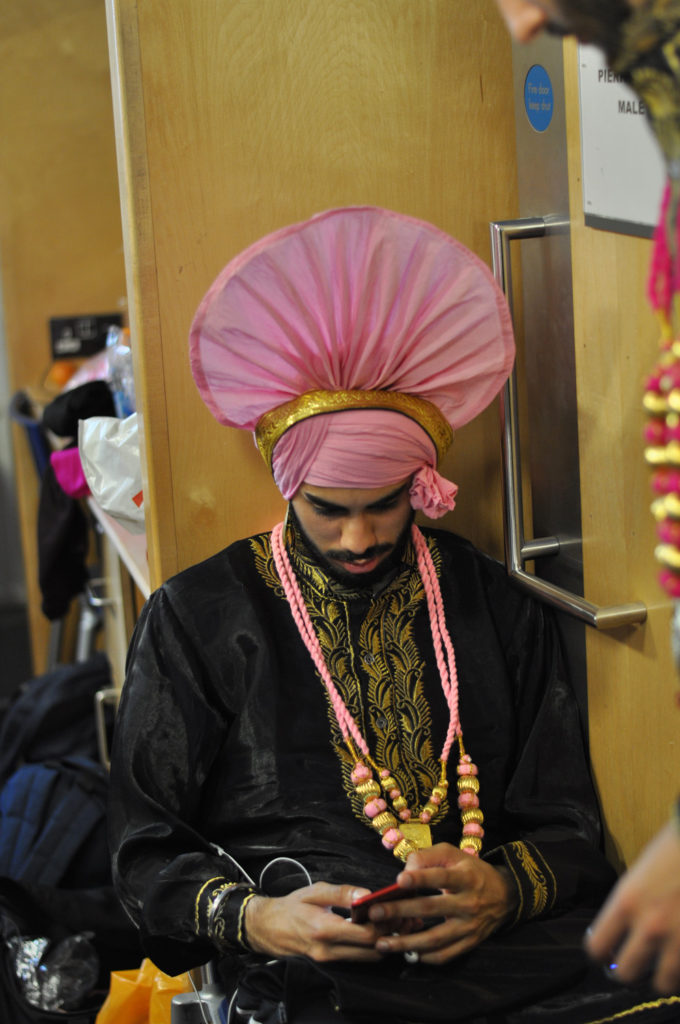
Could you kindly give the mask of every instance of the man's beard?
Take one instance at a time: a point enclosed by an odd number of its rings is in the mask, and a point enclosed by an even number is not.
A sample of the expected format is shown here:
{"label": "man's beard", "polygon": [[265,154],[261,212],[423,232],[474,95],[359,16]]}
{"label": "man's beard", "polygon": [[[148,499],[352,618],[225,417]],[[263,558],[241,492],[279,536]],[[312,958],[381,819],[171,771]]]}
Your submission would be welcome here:
{"label": "man's beard", "polygon": [[[328,554],[320,550],[304,531],[296,515],[292,505],[289,505],[288,518],[303,539],[305,544],[326,574],[337,582],[356,590],[371,589],[391,575],[400,564],[410,533],[415,514],[412,509],[404,528],[393,545],[375,545],[358,555],[351,552],[331,549]],[[353,573],[338,566],[329,560],[329,556],[345,562],[353,562],[384,553],[389,552],[383,560],[375,569],[365,573]]]}

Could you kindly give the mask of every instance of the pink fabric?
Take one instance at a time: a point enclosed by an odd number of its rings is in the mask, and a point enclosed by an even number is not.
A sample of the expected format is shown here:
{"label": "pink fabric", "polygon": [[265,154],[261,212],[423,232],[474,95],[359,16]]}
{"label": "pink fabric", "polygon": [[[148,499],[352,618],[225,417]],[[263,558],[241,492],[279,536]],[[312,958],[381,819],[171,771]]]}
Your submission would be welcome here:
{"label": "pink fabric", "polygon": [[437,470],[429,466],[422,466],[413,476],[410,491],[411,506],[416,510],[422,510],[425,515],[433,519],[439,518],[447,512],[453,510],[458,489],[457,485],[443,477]]}
{"label": "pink fabric", "polygon": [[190,335],[191,366],[202,397],[220,423],[253,430],[263,413],[311,389],[394,389],[431,399],[455,428],[462,426],[489,404],[509,374],[515,354],[509,309],[488,268],[476,255],[436,227],[410,217],[370,206],[329,211],[261,239],[227,265],[209,289],[195,316]]}
{"label": "pink fabric", "polygon": [[78,448],[74,447],[52,452],[50,460],[57,482],[67,495],[74,498],[82,498],[87,496],[91,493],[85,477]]}
{"label": "pink fabric", "polygon": [[354,410],[346,412],[312,417],[297,424],[284,434],[276,447],[273,462],[274,479],[286,500],[293,497],[304,480],[314,486],[358,488],[388,487],[412,476],[411,505],[432,518],[437,518],[454,507],[457,487],[442,477],[436,470],[436,450],[432,441],[414,421],[402,414],[383,410]]}
{"label": "pink fabric", "polygon": [[[492,401],[509,375],[514,357],[514,343],[508,307],[487,266],[462,244],[429,223],[376,207],[352,207],[325,212],[262,238],[230,262],[216,278],[200,305],[190,331],[190,359],[196,383],[207,406],[222,424],[254,430],[262,414],[310,390],[367,389],[392,390],[423,397],[436,404],[454,429],[470,421]],[[307,422],[294,428],[295,446],[287,434],[278,442],[276,455],[283,493],[290,496],[294,471],[282,462],[313,464],[325,445],[328,427]],[[352,458],[359,463],[371,452],[365,438],[354,433]],[[333,415],[342,431],[351,427],[349,412]],[[372,467],[363,473],[374,487],[375,458],[369,455]],[[428,464],[434,472],[435,463],[429,457],[413,468]],[[401,465],[396,479],[410,475]],[[439,503],[435,496],[424,500],[433,507]],[[287,455],[278,457],[283,445]]]}

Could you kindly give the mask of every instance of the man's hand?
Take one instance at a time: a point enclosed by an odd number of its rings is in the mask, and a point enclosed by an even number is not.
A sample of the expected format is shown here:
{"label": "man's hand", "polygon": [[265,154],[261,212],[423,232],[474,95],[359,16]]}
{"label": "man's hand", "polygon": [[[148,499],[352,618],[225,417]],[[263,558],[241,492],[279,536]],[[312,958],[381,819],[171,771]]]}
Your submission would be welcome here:
{"label": "man's hand", "polygon": [[359,925],[332,911],[332,907],[349,909],[353,901],[368,894],[369,890],[348,885],[333,885],[323,882],[318,882],[310,886],[296,890],[287,896],[273,898],[257,896],[249,901],[245,910],[245,928],[248,944],[256,952],[275,956],[304,955],[318,962],[337,960],[378,961],[381,957],[374,947],[382,929],[371,923]]}
{"label": "man's hand", "polygon": [[653,972],[652,984],[661,993],[668,994],[680,990],[680,837],[675,825],[669,824],[649,844],[636,862],[618,883],[594,923],[586,940],[586,948],[594,958],[608,962],[615,958],[617,965],[614,976],[624,983],[633,982],[649,971]]}
{"label": "man's hand", "polygon": [[[408,858],[406,869],[398,876],[397,883],[406,889],[424,886],[443,890],[441,895],[408,898],[374,906],[369,912],[369,920],[389,927],[393,922],[402,934],[382,936],[376,944],[380,952],[417,952],[421,961],[433,964],[441,964],[473,948],[506,922],[515,907],[517,898],[512,881],[503,869],[499,869],[448,844],[438,844],[430,848],[419,850]],[[412,918],[438,918],[443,920],[422,931],[406,935],[404,925]]]}

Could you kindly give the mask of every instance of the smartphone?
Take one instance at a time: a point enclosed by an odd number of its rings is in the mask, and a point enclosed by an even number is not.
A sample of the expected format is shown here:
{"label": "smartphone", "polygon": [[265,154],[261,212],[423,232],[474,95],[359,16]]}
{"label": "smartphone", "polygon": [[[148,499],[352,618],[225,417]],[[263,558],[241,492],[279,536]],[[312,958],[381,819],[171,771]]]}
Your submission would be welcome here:
{"label": "smartphone", "polygon": [[369,894],[352,903],[351,908],[351,919],[353,923],[363,923],[367,921],[369,908],[378,903],[396,900],[403,900],[421,896],[441,895],[441,889],[427,887],[403,888],[396,883]]}

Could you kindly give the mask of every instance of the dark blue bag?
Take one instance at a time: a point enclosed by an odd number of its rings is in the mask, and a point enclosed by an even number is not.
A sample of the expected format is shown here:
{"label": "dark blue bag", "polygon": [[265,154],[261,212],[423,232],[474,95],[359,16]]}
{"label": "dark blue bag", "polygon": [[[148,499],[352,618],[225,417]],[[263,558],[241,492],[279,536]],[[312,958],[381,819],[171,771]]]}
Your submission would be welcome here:
{"label": "dark blue bag", "polygon": [[[112,686],[107,656],[99,652],[86,662],[68,665],[27,682],[19,690],[0,722],[0,926],[3,918],[2,892],[10,892],[13,904],[31,908],[29,934],[56,942],[68,936],[89,935],[100,964],[99,983],[103,1000],[111,971],[138,966],[143,955],[137,931],[121,907],[113,888],[107,838],[108,773],[99,760],[94,707],[94,693]],[[71,1020],[26,1006],[12,974],[9,949],[0,940],[0,1022]],[[14,992],[13,1015],[5,1015],[2,996]],[[15,916],[6,907],[5,922],[11,926]],[[88,1014],[73,1017],[73,1022],[90,1021]]]}
{"label": "dark blue bag", "polygon": [[106,838],[106,803],[108,780],[106,770],[96,762],[86,757],[73,757],[20,766],[0,790],[0,876],[30,885],[57,886],[68,889],[98,887],[111,884],[110,864]]}
{"label": "dark blue bag", "polygon": [[103,652],[97,652],[85,662],[59,666],[52,671],[27,681],[20,686],[0,720],[0,787],[25,762],[39,762],[76,755],[97,759],[98,755],[95,716],[95,693],[112,686],[110,667],[107,657]]}

